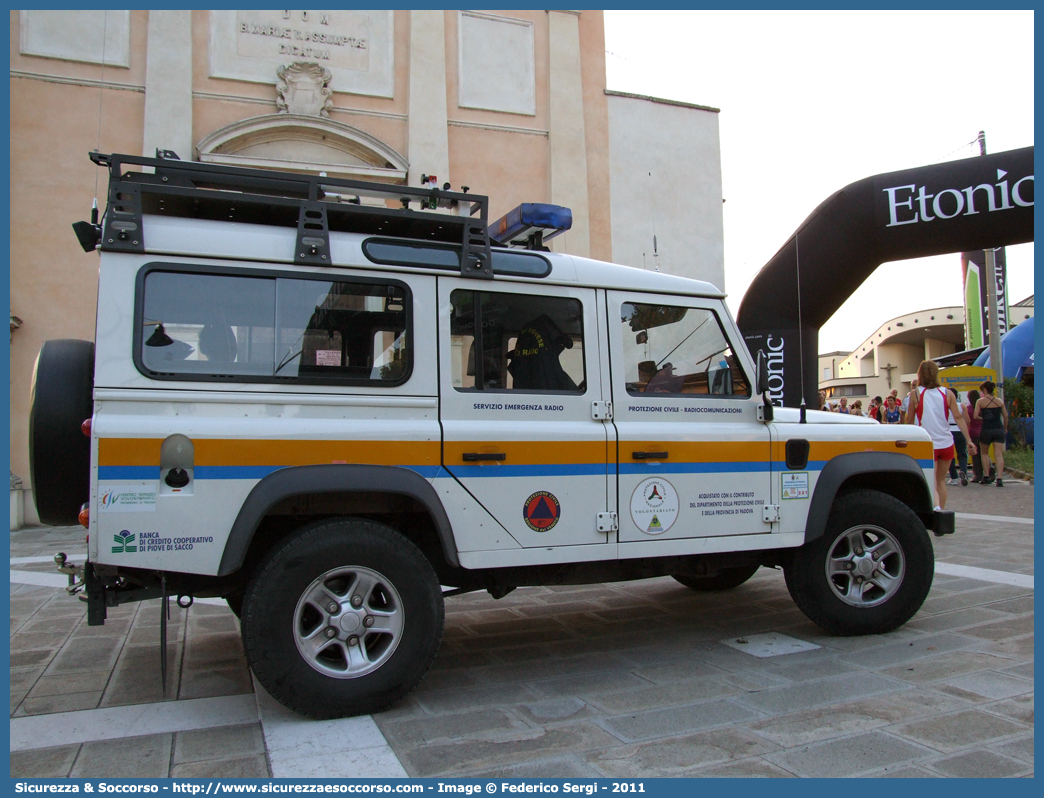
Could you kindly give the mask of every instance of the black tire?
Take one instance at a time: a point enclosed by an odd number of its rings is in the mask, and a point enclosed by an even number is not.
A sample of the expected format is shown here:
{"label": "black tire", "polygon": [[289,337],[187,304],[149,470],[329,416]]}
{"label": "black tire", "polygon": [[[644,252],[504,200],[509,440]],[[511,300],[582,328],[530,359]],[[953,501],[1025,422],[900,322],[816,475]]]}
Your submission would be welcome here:
{"label": "black tire", "polygon": [[759,568],[759,565],[724,568],[715,576],[707,577],[693,577],[681,575],[673,575],[674,579],[681,584],[697,592],[714,592],[730,590],[740,586],[751,578]]}
{"label": "black tire", "polygon": [[[310,523],[269,552],[251,578],[244,595],[241,619],[242,635],[249,664],[259,681],[277,700],[294,711],[320,720],[377,712],[400,700],[421,680],[439,650],[444,624],[444,605],[440,584],[429,562],[413,543],[387,526],[367,520],[342,518]],[[352,602],[358,590],[365,595],[360,605]]]}
{"label": "black tire", "polygon": [[226,602],[229,608],[237,618],[241,618],[244,596],[243,592],[238,592],[225,597]]}
{"label": "black tire", "polygon": [[32,382],[29,427],[30,477],[38,515],[42,523],[52,525],[71,525],[77,523],[81,506],[90,499],[90,439],[81,432],[82,423],[93,416],[94,343],[89,341],[62,339],[45,341],[35,364]]}
{"label": "black tire", "polygon": [[898,499],[878,491],[860,490],[837,498],[830,513],[824,535],[796,550],[785,572],[787,586],[796,604],[808,618],[828,632],[843,636],[886,633],[902,625],[919,610],[929,592],[934,574],[934,552],[928,532],[918,516]]}

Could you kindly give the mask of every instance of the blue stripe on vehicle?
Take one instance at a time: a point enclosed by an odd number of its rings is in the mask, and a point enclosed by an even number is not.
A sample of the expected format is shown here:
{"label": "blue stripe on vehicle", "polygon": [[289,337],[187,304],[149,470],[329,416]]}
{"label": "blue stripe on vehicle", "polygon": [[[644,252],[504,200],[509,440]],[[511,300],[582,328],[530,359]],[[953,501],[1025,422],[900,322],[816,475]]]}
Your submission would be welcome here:
{"label": "blue stripe on vehicle", "polygon": [[[787,468],[785,461],[776,461],[774,464],[774,470],[781,471],[820,471],[824,469],[829,461],[809,461],[805,468],[799,469],[791,469]],[[915,461],[920,468],[931,468],[935,465],[933,460],[926,460],[916,459]]]}
{"label": "blue stripe on vehicle", "polygon": [[521,477],[607,476],[608,468],[606,463],[585,464],[552,464],[506,465],[497,464],[483,465],[455,465],[448,467],[448,471],[459,478],[498,478]]}
{"label": "blue stripe on vehicle", "polygon": [[158,480],[160,473],[159,466],[98,466],[98,480],[114,481],[137,480]]}
{"label": "blue stripe on vehicle", "polygon": [[[287,466],[196,466],[192,472],[195,480],[259,480]],[[160,476],[160,468],[151,466],[103,466],[98,468],[98,478],[103,481],[158,480]],[[440,466],[401,466],[419,474],[428,479],[435,478],[440,470]]]}
{"label": "blue stripe on vehicle", "polygon": [[650,463],[621,463],[619,469],[621,475],[683,474],[710,473],[748,473],[767,472],[771,470],[771,465],[768,461],[706,462],[674,463],[657,461]]}

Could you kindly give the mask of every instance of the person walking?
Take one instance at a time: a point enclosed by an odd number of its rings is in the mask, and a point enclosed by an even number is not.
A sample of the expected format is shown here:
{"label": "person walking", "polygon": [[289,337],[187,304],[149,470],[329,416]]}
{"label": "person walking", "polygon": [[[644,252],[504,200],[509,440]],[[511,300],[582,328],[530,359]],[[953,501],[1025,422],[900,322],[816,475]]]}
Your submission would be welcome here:
{"label": "person walking", "polygon": [[[952,392],[938,385],[938,366],[933,360],[921,361],[917,374],[917,388],[908,396],[909,404],[905,423],[921,426],[930,434],[934,449],[934,474],[936,501],[936,510],[945,509],[948,494],[947,487],[947,473],[954,456],[954,443],[949,428],[949,417],[956,417],[958,426],[967,440],[969,431]],[[973,453],[975,447],[971,445]]]}
{"label": "person walking", "polygon": [[861,400],[855,400],[852,405],[850,409],[849,414],[854,416],[865,417],[866,414],[862,411],[862,405]]}
{"label": "person walking", "polygon": [[848,399],[845,397],[841,397],[838,412],[842,414],[849,414],[850,410],[848,406]]}
{"label": "person walking", "polygon": [[[963,406],[970,433],[970,441],[978,447],[982,422],[981,418],[974,418],[973,414],[975,406],[980,397],[979,391],[972,389],[966,395],[967,403]],[[980,447],[977,453],[970,457],[972,470],[972,476],[971,481],[975,483],[981,483],[984,473],[988,475],[988,470],[984,472],[981,460],[983,453]]]}
{"label": "person walking", "polygon": [[[949,419],[949,425],[955,448],[956,457],[950,464],[948,485],[956,485],[967,486],[968,482],[967,474],[968,464],[967,440],[957,425],[956,417],[951,415]],[[959,395],[951,388],[947,388],[956,401],[959,413],[963,417],[970,431],[969,418],[965,413],[964,405],[960,403]]]}
{"label": "person walking", "polygon": [[982,423],[979,438],[982,448],[982,462],[985,475],[981,484],[988,484],[991,480],[989,476],[990,462],[987,454],[989,445],[992,444],[996,463],[996,487],[1003,487],[1004,453],[1008,422],[1008,414],[1002,400],[994,395],[996,384],[988,380],[979,387],[983,394],[976,403],[974,410],[974,417],[981,419]]}

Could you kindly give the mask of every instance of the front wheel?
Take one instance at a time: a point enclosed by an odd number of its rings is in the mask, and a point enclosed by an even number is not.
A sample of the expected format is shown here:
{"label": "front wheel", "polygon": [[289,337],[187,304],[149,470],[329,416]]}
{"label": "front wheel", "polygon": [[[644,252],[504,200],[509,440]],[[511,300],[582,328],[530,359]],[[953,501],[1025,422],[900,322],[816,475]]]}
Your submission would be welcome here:
{"label": "front wheel", "polygon": [[885,633],[901,626],[919,610],[930,590],[934,573],[934,553],[930,538],[922,522],[912,510],[894,497],[876,491],[864,490],[844,495],[835,501],[823,536],[797,549],[785,571],[786,583],[794,601],[807,617],[828,632],[844,636]]}
{"label": "front wheel", "polygon": [[422,679],[439,649],[444,622],[444,607],[440,585],[429,562],[413,543],[385,525],[358,519],[337,519],[308,524],[268,554],[254,574],[242,599],[242,634],[249,663],[261,684],[280,702],[299,713],[320,719],[378,712],[402,698]]}

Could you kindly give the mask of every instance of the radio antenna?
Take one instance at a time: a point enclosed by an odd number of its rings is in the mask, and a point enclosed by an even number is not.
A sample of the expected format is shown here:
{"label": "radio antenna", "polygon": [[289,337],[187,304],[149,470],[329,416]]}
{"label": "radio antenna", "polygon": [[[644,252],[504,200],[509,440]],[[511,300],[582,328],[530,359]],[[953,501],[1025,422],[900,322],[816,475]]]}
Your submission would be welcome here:
{"label": "radio antenna", "polygon": [[[107,54],[107,33],[108,9],[103,12],[101,73],[99,83],[99,103],[97,136],[95,152],[100,152],[100,140],[102,131],[103,103],[105,84],[104,80]],[[94,203],[92,210],[92,224],[96,224],[98,184],[99,169],[95,169]]]}
{"label": "radio antenna", "polygon": [[799,423],[806,423],[806,416],[807,408],[804,390],[803,337],[803,321],[801,309],[800,253],[799,252],[799,236],[795,234],[796,275],[797,277],[797,299],[798,321],[799,345],[799,373],[801,388],[801,395]]}

